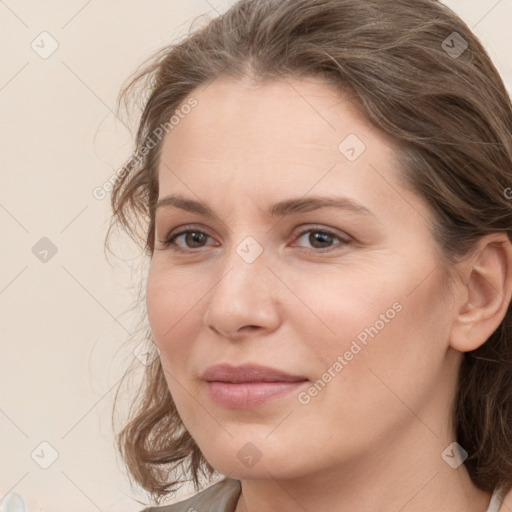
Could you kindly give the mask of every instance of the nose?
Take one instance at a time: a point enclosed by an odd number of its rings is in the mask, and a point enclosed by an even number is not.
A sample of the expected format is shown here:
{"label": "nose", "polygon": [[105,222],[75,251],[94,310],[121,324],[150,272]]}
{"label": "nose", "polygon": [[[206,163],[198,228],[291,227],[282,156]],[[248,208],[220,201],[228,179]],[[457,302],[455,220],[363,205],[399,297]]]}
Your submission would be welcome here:
{"label": "nose", "polygon": [[267,266],[267,262],[264,251],[253,263],[246,261],[234,251],[227,261],[220,278],[207,296],[208,305],[204,317],[204,324],[219,336],[232,340],[238,340],[251,333],[264,333],[271,332],[278,328],[281,321],[280,307],[282,298],[279,294],[282,286]]}

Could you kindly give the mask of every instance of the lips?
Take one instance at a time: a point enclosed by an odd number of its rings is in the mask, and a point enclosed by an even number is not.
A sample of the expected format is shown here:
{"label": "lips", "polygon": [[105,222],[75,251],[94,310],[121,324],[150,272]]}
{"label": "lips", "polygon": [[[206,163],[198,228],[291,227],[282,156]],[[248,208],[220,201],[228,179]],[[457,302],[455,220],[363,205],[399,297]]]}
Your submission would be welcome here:
{"label": "lips", "polygon": [[217,404],[229,409],[246,409],[255,407],[284,396],[304,385],[309,380],[303,376],[289,374],[280,370],[253,364],[249,364],[237,367],[226,364],[212,366],[204,372],[201,377],[205,383],[208,394],[211,400]]}
{"label": "lips", "polygon": [[226,364],[220,364],[209,368],[202,374],[201,378],[206,381],[211,382],[215,381],[219,382],[236,383],[265,382],[297,382],[307,380],[305,376],[292,375],[279,370],[264,366],[253,364],[248,364],[237,367]]}

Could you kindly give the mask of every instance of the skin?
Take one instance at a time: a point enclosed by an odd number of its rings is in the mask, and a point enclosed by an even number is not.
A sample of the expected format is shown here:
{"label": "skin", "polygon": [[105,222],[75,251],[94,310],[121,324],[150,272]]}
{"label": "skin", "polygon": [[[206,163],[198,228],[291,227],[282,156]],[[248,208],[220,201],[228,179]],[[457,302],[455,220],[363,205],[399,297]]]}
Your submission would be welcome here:
{"label": "skin", "polygon": [[[242,494],[235,511],[393,511],[484,512],[491,495],[478,489],[471,481],[464,464],[453,470],[440,455],[454,440],[449,411],[455,392],[462,352],[479,347],[500,324],[511,296],[511,249],[506,237],[496,234],[482,240],[476,252],[456,267],[454,286],[448,290],[428,223],[433,218],[426,201],[402,187],[392,140],[367,122],[346,97],[320,81],[289,79],[264,83],[220,79],[193,92],[198,104],[164,139],[159,169],[160,199],[172,193],[206,203],[217,215],[212,218],[170,207],[157,209],[156,242],[147,283],[147,312],[168,385],[183,422],[208,461],[221,473],[242,481]],[[397,302],[402,308],[307,404],[300,403],[297,391],[253,409],[229,409],[211,402],[199,375],[212,364],[255,362],[309,378],[301,391],[306,391],[329,369],[366,327],[372,326]],[[313,195],[343,195],[371,210],[372,216],[330,207],[273,219],[265,211],[279,200]],[[352,162],[337,147],[351,133],[365,143],[366,150]],[[249,235],[264,249],[255,262],[247,263],[235,249]],[[162,241],[179,226],[207,234],[197,243],[183,235],[167,248]],[[248,442],[256,446],[262,458],[249,468],[236,455]],[[336,233],[326,241],[317,234],[326,228]],[[300,229],[312,229],[299,238]],[[177,245],[186,252],[172,251]]]}

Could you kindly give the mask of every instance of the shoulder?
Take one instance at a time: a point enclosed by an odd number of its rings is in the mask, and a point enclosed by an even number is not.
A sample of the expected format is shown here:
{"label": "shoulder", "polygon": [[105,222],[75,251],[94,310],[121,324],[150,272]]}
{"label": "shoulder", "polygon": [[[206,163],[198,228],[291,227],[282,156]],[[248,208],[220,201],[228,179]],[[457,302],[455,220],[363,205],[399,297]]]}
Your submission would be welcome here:
{"label": "shoulder", "polygon": [[502,497],[501,507],[499,508],[499,512],[507,512],[511,510],[512,510],[512,488]]}
{"label": "shoulder", "polygon": [[234,512],[240,495],[241,489],[240,481],[228,478],[224,479],[202,491],[188,499],[171,505],[146,508],[140,512]]}

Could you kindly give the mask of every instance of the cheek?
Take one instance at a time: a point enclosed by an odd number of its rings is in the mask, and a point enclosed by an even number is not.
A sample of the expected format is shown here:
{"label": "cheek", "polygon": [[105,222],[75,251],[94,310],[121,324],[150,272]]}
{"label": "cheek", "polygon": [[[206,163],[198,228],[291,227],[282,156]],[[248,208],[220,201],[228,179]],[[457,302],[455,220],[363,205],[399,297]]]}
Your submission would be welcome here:
{"label": "cheek", "polygon": [[174,332],[179,328],[179,322],[188,312],[193,313],[193,307],[198,301],[200,296],[194,292],[194,287],[186,284],[177,269],[168,269],[155,257],[151,264],[147,280],[146,297],[147,315],[156,341],[161,342],[172,337]]}
{"label": "cheek", "polygon": [[[396,316],[396,310],[393,306],[400,294],[393,290],[400,288],[390,277],[390,271],[378,275],[380,269],[367,268],[363,269],[334,267],[331,271],[314,275],[298,276],[292,280],[296,297],[289,296],[288,306],[295,306],[296,310],[292,320],[300,332],[308,332],[302,339],[306,342],[315,344],[320,353],[342,353],[350,348],[351,341],[358,339],[363,343],[369,335],[366,330],[378,322],[379,331]],[[380,315],[385,315],[386,324],[380,319]]]}
{"label": "cheek", "polygon": [[[412,269],[410,263],[408,268],[404,265],[388,266],[385,271],[370,268],[364,273],[345,272],[338,270],[336,276],[324,282],[324,286],[317,286],[318,282],[308,278],[297,282],[297,296],[307,297],[307,304],[311,310],[297,315],[295,319],[303,335],[302,339],[310,345],[318,362],[314,370],[322,372],[331,368],[331,373],[342,374],[354,384],[353,391],[358,394],[357,389],[363,390],[367,387],[360,381],[374,378],[368,369],[380,370],[393,383],[403,375],[403,382],[399,385],[405,389],[417,370],[427,380],[429,373],[437,371],[446,349],[450,312],[441,288],[440,278],[435,272],[416,288],[417,275],[422,275],[419,269]],[[339,361],[338,356],[342,357],[341,367]],[[341,386],[342,379],[336,379]]]}
{"label": "cheek", "polygon": [[150,274],[147,285],[146,294],[146,306],[148,318],[152,333],[155,340],[160,349],[164,338],[167,331],[172,328],[172,317],[168,313],[174,310],[175,301],[172,294],[167,287],[162,285],[154,275]]}
{"label": "cheek", "polygon": [[190,338],[190,332],[185,332],[185,327],[190,320],[189,316],[192,312],[187,305],[188,301],[187,296],[191,293],[177,287],[175,280],[168,277],[151,269],[148,279],[146,293],[146,303],[148,319],[154,340],[160,352],[160,359],[167,385],[181,417],[187,409],[187,397],[183,395],[182,391],[186,378],[185,371],[190,354],[190,343],[185,342]]}
{"label": "cheek", "polygon": [[[367,317],[367,324],[362,332],[367,334],[365,349],[365,371],[357,375],[359,389],[363,399],[371,400],[372,387],[381,389],[384,398],[382,404],[387,403],[389,408],[400,408],[400,404],[405,403],[413,410],[419,410],[432,396],[442,374],[448,343],[450,319],[450,309],[446,299],[441,291],[441,284],[437,275],[433,275],[412,292],[413,286],[407,283],[387,291],[384,301],[374,310],[372,317]],[[357,386],[353,392],[358,393]]]}
{"label": "cheek", "polygon": [[176,366],[183,358],[183,352],[190,344],[183,341],[190,338],[191,333],[185,327],[190,326],[191,318],[198,313],[194,307],[198,302],[197,294],[192,287],[183,286],[178,277],[175,273],[161,272],[156,268],[150,268],[147,284],[146,299],[147,314],[152,334],[156,344],[160,350],[165,368],[169,368],[169,362]]}

